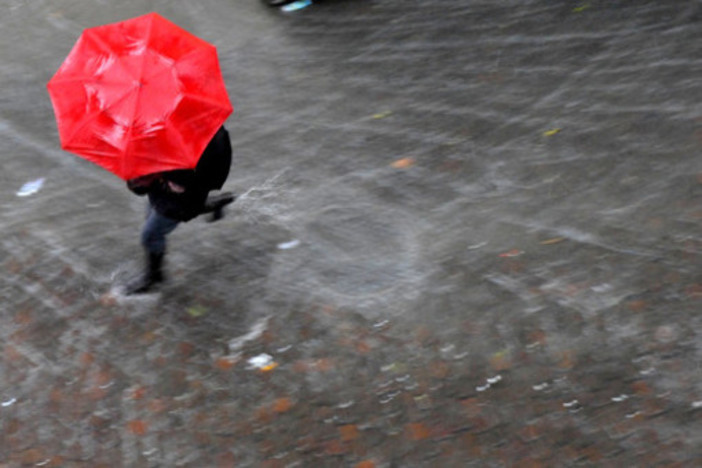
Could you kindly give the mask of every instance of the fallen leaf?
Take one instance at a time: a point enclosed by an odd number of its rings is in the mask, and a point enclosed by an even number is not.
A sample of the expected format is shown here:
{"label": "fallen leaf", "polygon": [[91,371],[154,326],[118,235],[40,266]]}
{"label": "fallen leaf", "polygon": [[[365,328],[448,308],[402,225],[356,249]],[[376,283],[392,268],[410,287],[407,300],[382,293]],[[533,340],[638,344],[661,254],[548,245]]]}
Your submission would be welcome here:
{"label": "fallen leaf", "polygon": [[223,356],[225,357],[221,357],[216,360],[215,365],[219,370],[226,370],[230,369],[236,364],[237,360],[238,359],[228,356]]}
{"label": "fallen leaf", "polygon": [[339,431],[341,436],[342,441],[347,442],[354,440],[358,438],[360,434],[356,425],[352,424],[348,424],[339,427]]}
{"label": "fallen leaf", "polygon": [[88,352],[85,352],[81,354],[80,359],[80,363],[84,366],[88,366],[93,363],[95,359],[94,355]]}
{"label": "fallen leaf", "polygon": [[530,341],[530,343],[535,344],[542,345],[542,346],[546,344],[546,335],[544,331],[540,329],[532,331],[529,335]]}
{"label": "fallen leaf", "polygon": [[635,394],[640,395],[646,395],[651,393],[651,390],[647,383],[643,381],[637,381],[632,384],[632,388]]}
{"label": "fallen leaf", "polygon": [[272,414],[271,413],[268,408],[264,407],[261,407],[256,410],[256,412],[255,416],[258,421],[266,424],[271,422],[273,418]]}
{"label": "fallen leaf", "polygon": [[565,241],[566,239],[562,237],[558,237],[556,238],[548,239],[540,242],[541,245],[551,245],[559,243]]}
{"label": "fallen leaf", "polygon": [[435,361],[430,367],[430,371],[432,376],[439,379],[443,379],[447,377],[450,371],[450,367],[446,362],[442,361]]}
{"label": "fallen leaf", "polygon": [[406,158],[399,159],[391,163],[391,167],[395,168],[396,169],[405,169],[413,166],[416,162],[413,158],[408,157]]}
{"label": "fallen leaf", "polygon": [[371,351],[371,346],[364,340],[359,340],[356,344],[356,348],[359,353],[364,354],[369,353],[367,352]]}
{"label": "fallen leaf", "polygon": [[200,317],[206,314],[207,312],[207,308],[203,306],[199,305],[198,305],[187,308],[187,312],[190,316],[195,318]]}
{"label": "fallen leaf", "polygon": [[491,356],[489,360],[491,365],[494,370],[499,371],[505,370],[511,368],[512,364],[507,350],[502,350],[495,353]]}
{"label": "fallen leaf", "polygon": [[646,308],[647,306],[647,302],[643,300],[636,300],[634,301],[630,301],[627,305],[627,307],[630,311],[635,312],[640,312]]}
{"label": "fallen leaf", "polygon": [[516,249],[511,250],[503,253],[499,255],[499,257],[504,258],[509,258],[519,256],[523,254],[524,254],[524,252],[520,250]]}
{"label": "fallen leaf", "polygon": [[347,452],[347,449],[339,440],[335,439],[330,441],[325,444],[325,453],[329,455],[341,455]]}
{"label": "fallen leaf", "polygon": [[36,465],[45,459],[43,452],[36,448],[32,448],[24,451],[21,456],[21,461],[23,465]]}
{"label": "fallen leaf", "polygon": [[558,365],[560,368],[565,369],[569,369],[573,367],[574,365],[574,355],[573,351],[567,350],[568,351],[564,351],[561,355],[561,359]]}
{"label": "fallen leaf", "polygon": [[282,413],[286,412],[292,407],[292,403],[291,399],[287,397],[283,397],[275,400],[273,404],[273,411],[277,413]]}
{"label": "fallen leaf", "polygon": [[373,461],[369,460],[363,460],[355,465],[354,468],[374,468],[377,466],[376,465]]}
{"label": "fallen leaf", "polygon": [[377,113],[372,116],[373,119],[382,119],[392,115],[392,111],[382,111],[384,112]]}
{"label": "fallen leaf", "polygon": [[549,137],[554,135],[560,132],[561,130],[561,128],[556,128],[545,131],[543,134],[544,136]]}
{"label": "fallen leaf", "polygon": [[307,362],[303,360],[298,360],[293,363],[293,369],[295,372],[302,373],[307,372],[310,370]]}
{"label": "fallen leaf", "polygon": [[147,423],[142,420],[132,420],[128,422],[128,427],[129,431],[136,435],[142,436],[146,434],[148,428]]}
{"label": "fallen leaf", "polygon": [[193,353],[195,349],[195,347],[192,343],[188,342],[181,342],[178,344],[178,348],[181,355],[186,358],[191,356]]}
{"label": "fallen leaf", "polygon": [[430,435],[429,431],[425,425],[421,423],[411,423],[406,426],[407,432],[409,438],[415,441],[427,439]]}
{"label": "fallen leaf", "polygon": [[315,361],[315,367],[318,371],[323,372],[327,372],[333,369],[334,366],[332,361],[328,358],[321,358]]}

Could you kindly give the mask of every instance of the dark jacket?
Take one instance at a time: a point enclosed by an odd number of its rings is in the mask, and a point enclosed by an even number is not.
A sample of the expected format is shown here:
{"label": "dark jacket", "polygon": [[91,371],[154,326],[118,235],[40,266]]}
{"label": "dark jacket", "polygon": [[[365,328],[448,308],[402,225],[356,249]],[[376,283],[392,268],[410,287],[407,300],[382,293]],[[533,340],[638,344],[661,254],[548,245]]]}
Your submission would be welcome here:
{"label": "dark jacket", "polygon": [[231,163],[231,147],[229,135],[225,128],[221,127],[212,139],[203,153],[195,169],[188,169],[168,171],[144,176],[127,181],[128,188],[134,193],[141,196],[148,195],[151,206],[160,214],[169,218],[187,222],[202,213],[209,191],[221,189],[228,175]]}

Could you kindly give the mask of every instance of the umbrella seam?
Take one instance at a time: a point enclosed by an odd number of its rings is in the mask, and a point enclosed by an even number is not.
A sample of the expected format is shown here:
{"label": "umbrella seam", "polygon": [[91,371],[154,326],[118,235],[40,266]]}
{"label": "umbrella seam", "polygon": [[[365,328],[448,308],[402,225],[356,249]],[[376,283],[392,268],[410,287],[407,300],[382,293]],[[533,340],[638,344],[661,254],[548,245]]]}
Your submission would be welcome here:
{"label": "umbrella seam", "polygon": [[[142,54],[140,58],[141,59],[139,72],[137,78],[139,80],[140,86],[136,91],[137,94],[128,131],[127,145],[125,147],[124,154],[122,160],[122,174],[126,174],[128,169],[131,170],[132,163],[130,161],[129,168],[127,168],[128,158],[126,156],[129,152],[130,148],[132,145],[132,138],[133,128],[140,102],[142,97],[141,82],[143,78],[146,55]],[[146,48],[149,48],[154,22],[154,14],[151,14],[149,23],[148,24],[148,29],[145,34]]]}

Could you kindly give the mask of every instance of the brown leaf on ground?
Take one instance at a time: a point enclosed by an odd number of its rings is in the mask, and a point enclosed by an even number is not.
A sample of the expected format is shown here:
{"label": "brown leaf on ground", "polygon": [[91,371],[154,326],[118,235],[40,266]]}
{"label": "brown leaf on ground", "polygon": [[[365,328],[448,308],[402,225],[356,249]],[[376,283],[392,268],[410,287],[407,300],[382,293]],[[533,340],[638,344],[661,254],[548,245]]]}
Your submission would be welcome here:
{"label": "brown leaf on ground", "polygon": [[215,367],[220,370],[225,371],[231,369],[238,361],[237,359],[229,356],[225,356],[217,359],[215,363]]}
{"label": "brown leaf on ground", "polygon": [[647,302],[642,300],[637,300],[635,301],[631,301],[627,303],[627,307],[630,311],[635,312],[640,312],[644,310],[647,306]]}
{"label": "brown leaf on ground", "polygon": [[293,363],[293,370],[298,373],[304,373],[309,371],[309,367],[308,363],[304,360],[298,360]]}
{"label": "brown leaf on ground", "polygon": [[148,425],[145,421],[141,420],[132,420],[127,423],[127,427],[130,432],[136,435],[141,436],[145,435],[148,429]]}
{"label": "brown leaf on ground", "polygon": [[233,468],[237,465],[235,464],[236,460],[234,456],[231,452],[226,452],[217,456],[217,468]]}
{"label": "brown leaf on ground", "polygon": [[6,422],[5,427],[5,434],[8,435],[12,435],[16,433],[22,426],[19,420],[15,418],[12,419]]}
{"label": "brown leaf on ground", "polygon": [[24,465],[36,465],[45,460],[45,456],[41,450],[36,448],[32,448],[22,452],[21,457],[21,463]]}
{"label": "brown leaf on ground", "polygon": [[424,440],[430,437],[430,432],[428,428],[424,424],[420,423],[411,423],[406,425],[406,431],[407,435],[410,439],[415,441]]}
{"label": "brown leaf on ground", "polygon": [[268,408],[264,407],[261,407],[256,410],[255,417],[255,419],[259,422],[265,424],[270,423],[273,419],[272,415]]}
{"label": "brown leaf on ground", "polygon": [[541,245],[552,245],[560,243],[566,240],[566,239],[562,237],[559,237],[555,238],[547,239],[545,240],[540,242]]}
{"label": "brown leaf on ground", "polygon": [[59,388],[54,388],[50,391],[49,396],[49,401],[52,403],[59,403],[62,401],[64,396],[62,390]]}
{"label": "brown leaf on ground", "polygon": [[405,158],[399,159],[391,163],[391,167],[395,168],[396,169],[405,169],[414,166],[416,162],[415,159],[411,158],[412,157],[409,157]]}
{"label": "brown leaf on ground", "polygon": [[136,435],[141,436],[145,435],[148,431],[148,424],[146,421],[139,419],[135,419],[127,422],[127,428],[129,432]]}
{"label": "brown leaf on ground", "polygon": [[512,367],[511,359],[508,351],[504,350],[493,354],[490,358],[489,362],[492,368],[497,371],[501,371],[506,370]]}
{"label": "brown leaf on ground", "polygon": [[449,365],[443,361],[435,361],[430,367],[432,376],[439,379],[443,379],[447,377],[449,373],[450,369]]}
{"label": "brown leaf on ground", "polygon": [[273,411],[277,413],[283,413],[289,411],[292,406],[292,400],[287,397],[283,397],[275,400],[272,406]]}
{"label": "brown leaf on ground", "polygon": [[546,345],[547,341],[546,333],[542,329],[538,329],[533,331],[529,335],[529,344],[537,344],[542,346]]}
{"label": "brown leaf on ground", "polygon": [[360,437],[360,432],[355,424],[348,424],[339,427],[339,431],[341,436],[342,441],[349,442],[355,440]]}
{"label": "brown leaf on ground", "polygon": [[146,343],[153,343],[158,337],[158,335],[152,331],[147,331],[141,335],[140,340]]}
{"label": "brown leaf on ground", "polygon": [[90,365],[95,361],[95,357],[92,353],[86,352],[85,352],[80,355],[80,363],[85,367]]}
{"label": "brown leaf on ground", "polygon": [[645,381],[637,381],[633,383],[632,384],[632,389],[636,395],[647,395],[651,393],[651,389]]}
{"label": "brown leaf on ground", "polygon": [[182,357],[187,359],[187,358],[191,357],[194,352],[195,348],[195,347],[192,343],[186,342],[181,342],[178,346],[179,353],[180,353]]}
{"label": "brown leaf on ground", "polygon": [[374,468],[377,466],[376,465],[373,461],[369,460],[363,460],[355,465],[354,468]]}
{"label": "brown leaf on ground", "polygon": [[315,368],[320,372],[327,372],[333,369],[334,365],[332,360],[329,358],[320,358],[315,361]]}
{"label": "brown leaf on ground", "polygon": [[332,440],[327,442],[324,446],[324,450],[326,454],[331,455],[341,455],[347,452],[347,449],[341,441],[337,439]]}
{"label": "brown leaf on ground", "polygon": [[359,340],[356,344],[356,349],[359,353],[364,354],[365,354],[371,351],[371,346],[364,340]]}
{"label": "brown leaf on ground", "polygon": [[702,284],[693,284],[686,287],[685,292],[690,298],[702,298]]}
{"label": "brown leaf on ground", "polygon": [[575,358],[573,350],[566,350],[561,353],[560,358],[558,365],[561,369],[568,369],[572,368],[575,364]]}
{"label": "brown leaf on ground", "polygon": [[139,400],[143,398],[146,393],[146,388],[145,388],[141,386],[136,388],[131,392],[130,398],[134,400]]}

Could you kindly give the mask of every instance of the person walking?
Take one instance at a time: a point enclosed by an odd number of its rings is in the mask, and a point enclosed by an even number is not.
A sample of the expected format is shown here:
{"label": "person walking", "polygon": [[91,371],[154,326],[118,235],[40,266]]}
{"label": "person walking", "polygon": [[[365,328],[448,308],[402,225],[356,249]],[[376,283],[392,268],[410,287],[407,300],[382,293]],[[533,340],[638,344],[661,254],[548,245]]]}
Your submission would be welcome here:
{"label": "person walking", "polygon": [[222,126],[218,130],[205,149],[195,169],[182,169],[150,174],[127,180],[127,188],[138,196],[148,196],[147,216],[141,232],[141,242],[145,255],[145,267],[141,274],[127,283],[125,290],[126,295],[147,293],[164,280],[163,266],[167,245],[167,237],[180,223],[189,221],[203,214],[211,214],[210,222],[222,219],[224,207],[234,201],[236,197],[229,191],[211,197],[208,192],[221,189],[228,175],[231,163],[231,144],[228,131]]}

